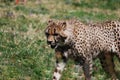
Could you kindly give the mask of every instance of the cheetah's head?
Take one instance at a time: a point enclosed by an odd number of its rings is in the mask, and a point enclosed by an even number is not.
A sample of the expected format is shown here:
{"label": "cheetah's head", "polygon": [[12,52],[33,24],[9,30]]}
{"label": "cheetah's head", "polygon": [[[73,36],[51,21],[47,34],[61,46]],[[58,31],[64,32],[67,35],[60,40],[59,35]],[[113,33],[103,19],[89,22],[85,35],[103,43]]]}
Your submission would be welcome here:
{"label": "cheetah's head", "polygon": [[65,21],[60,22],[52,21],[54,20],[49,20],[48,23],[46,30],[45,28],[45,33],[47,40],[48,45],[52,46],[50,47],[53,48],[57,48],[55,47],[60,46],[64,45],[65,41],[67,37],[67,36],[64,32],[66,28],[66,24],[67,25]]}

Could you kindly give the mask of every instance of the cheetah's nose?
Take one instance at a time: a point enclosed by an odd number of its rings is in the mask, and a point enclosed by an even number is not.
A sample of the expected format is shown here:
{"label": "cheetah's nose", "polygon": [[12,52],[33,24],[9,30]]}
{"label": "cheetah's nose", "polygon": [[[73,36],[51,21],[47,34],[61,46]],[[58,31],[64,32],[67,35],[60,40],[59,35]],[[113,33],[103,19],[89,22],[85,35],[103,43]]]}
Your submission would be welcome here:
{"label": "cheetah's nose", "polygon": [[47,41],[48,44],[51,44],[53,42],[51,41]]}

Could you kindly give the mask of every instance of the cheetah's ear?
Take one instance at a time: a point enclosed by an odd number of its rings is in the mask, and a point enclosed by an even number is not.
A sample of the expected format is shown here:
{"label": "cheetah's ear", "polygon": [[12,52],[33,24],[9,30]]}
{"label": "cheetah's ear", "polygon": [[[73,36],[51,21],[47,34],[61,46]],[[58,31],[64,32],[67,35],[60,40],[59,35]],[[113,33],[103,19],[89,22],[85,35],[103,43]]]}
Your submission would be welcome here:
{"label": "cheetah's ear", "polygon": [[47,25],[52,24],[56,23],[53,21],[55,20],[50,19],[47,21]]}
{"label": "cheetah's ear", "polygon": [[52,23],[54,21],[51,19],[49,19],[47,23]]}

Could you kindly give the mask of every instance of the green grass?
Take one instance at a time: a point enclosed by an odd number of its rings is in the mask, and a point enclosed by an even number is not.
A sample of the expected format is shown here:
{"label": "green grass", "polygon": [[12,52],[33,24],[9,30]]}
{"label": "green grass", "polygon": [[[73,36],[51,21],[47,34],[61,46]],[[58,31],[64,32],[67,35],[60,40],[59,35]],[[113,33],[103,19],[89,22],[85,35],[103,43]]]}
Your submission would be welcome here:
{"label": "green grass", "polygon": [[105,9],[116,10],[120,8],[120,6],[119,3],[120,5],[120,0],[105,0],[107,1],[101,0],[103,1],[95,0],[89,0],[91,1],[87,0],[75,0],[77,1],[69,0],[65,0],[65,3],[68,4],[78,7],[83,7],[92,8],[96,7],[97,8]]}
{"label": "green grass", "polygon": [[22,11],[23,13],[30,14],[46,14],[50,12],[45,8],[41,6],[39,6],[36,8],[26,7],[23,5],[18,5],[20,6],[16,6],[15,9],[17,11]]}
{"label": "green grass", "polygon": [[51,18],[60,19],[66,19],[77,18],[84,22],[85,21],[96,21],[94,20],[99,21],[109,20],[113,19],[113,20],[118,18],[118,16],[113,13],[111,14],[98,13],[92,12],[78,11],[71,11],[73,12],[68,12],[64,14],[60,14],[52,15]]}
{"label": "green grass", "polygon": [[[41,0],[41,2],[37,3],[33,0],[29,0],[25,5],[20,4],[15,6],[14,1],[5,3],[3,2],[0,3],[0,40],[0,80],[51,80],[55,62],[54,51],[48,47],[46,43],[46,39],[44,34],[44,30],[46,26],[46,23],[49,18],[56,19],[66,19],[77,18],[84,22],[94,22],[108,20],[115,20],[119,18],[120,18],[120,13],[119,15],[120,10],[118,9],[119,5],[118,6],[119,0],[115,0],[117,1],[115,2],[110,1],[110,7],[102,7],[102,5],[107,6],[106,4],[102,4],[103,2],[104,1],[100,1],[100,3],[96,3],[99,5],[92,5],[91,3],[95,4],[97,0],[93,1],[95,0],[89,1],[85,0],[85,2],[82,0],[82,3],[77,3],[76,1],[68,0],[60,0],[62,1],[56,0],[51,1],[49,0]],[[77,78],[78,74],[75,72],[74,63],[72,60],[70,60],[66,70],[63,73],[63,75],[62,80],[74,80]],[[93,74],[95,79],[96,80],[108,80],[109,78],[105,73],[101,67],[99,60],[95,60],[95,66],[97,67]],[[117,65],[116,66],[116,67],[119,72],[120,68],[120,66],[118,61],[116,60],[115,60]],[[111,5],[112,4],[117,4],[115,5]],[[115,10],[112,9],[115,7]],[[82,72],[79,73],[83,74]],[[5,5],[8,4],[10,5]]]}

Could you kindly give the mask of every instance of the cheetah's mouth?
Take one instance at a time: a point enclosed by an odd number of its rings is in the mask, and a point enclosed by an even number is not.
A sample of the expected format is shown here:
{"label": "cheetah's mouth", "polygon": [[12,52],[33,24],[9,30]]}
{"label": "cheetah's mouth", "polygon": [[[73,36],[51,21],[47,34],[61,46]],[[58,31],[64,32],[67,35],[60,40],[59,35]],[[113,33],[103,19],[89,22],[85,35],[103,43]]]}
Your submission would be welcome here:
{"label": "cheetah's mouth", "polygon": [[51,46],[50,47],[53,49],[57,47],[57,44],[53,43],[49,45]]}
{"label": "cheetah's mouth", "polygon": [[51,47],[53,50],[56,46],[57,45],[51,45]]}

